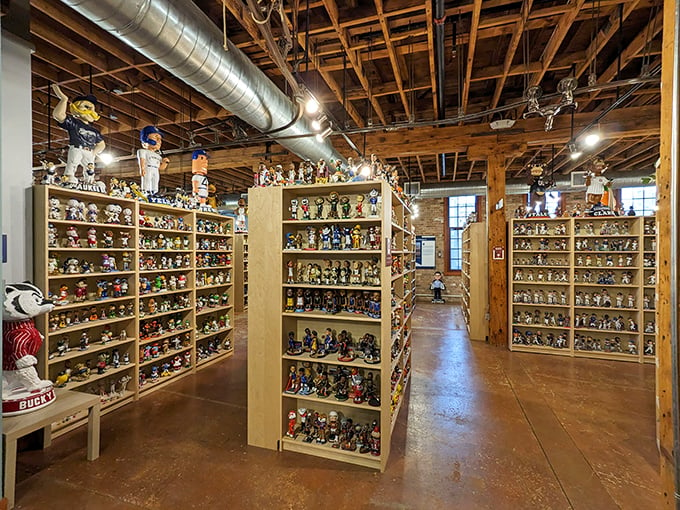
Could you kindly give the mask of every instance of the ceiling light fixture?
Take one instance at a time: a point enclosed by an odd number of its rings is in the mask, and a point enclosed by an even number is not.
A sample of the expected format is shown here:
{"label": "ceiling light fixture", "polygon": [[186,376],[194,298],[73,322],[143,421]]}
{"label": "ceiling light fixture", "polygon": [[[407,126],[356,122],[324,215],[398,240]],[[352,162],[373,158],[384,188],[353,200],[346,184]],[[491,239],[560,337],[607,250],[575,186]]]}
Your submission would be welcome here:
{"label": "ceiling light fixture", "polygon": [[574,142],[570,142],[568,145],[570,156],[572,160],[577,160],[582,154],[582,153],[578,148]]}
{"label": "ceiling light fixture", "polygon": [[332,127],[328,126],[325,130],[321,132],[316,134],[316,138],[317,142],[321,143],[322,142],[332,133]]}
{"label": "ceiling light fixture", "polygon": [[113,157],[110,153],[103,152],[98,155],[100,160],[104,165],[108,165],[112,163],[114,158]]}
{"label": "ceiling light fixture", "polygon": [[319,110],[320,105],[316,99],[312,97],[309,97],[305,105],[305,109],[308,114],[316,114]]}
{"label": "ceiling light fixture", "polygon": [[314,119],[311,123],[312,128],[316,131],[320,131],[321,129],[322,123],[327,119],[326,115],[322,115],[316,119]]}
{"label": "ceiling light fixture", "polygon": [[360,170],[360,174],[364,177],[370,177],[371,173],[371,168],[370,164],[366,162],[361,166]]}
{"label": "ceiling light fixture", "polygon": [[587,146],[592,147],[594,147],[600,140],[600,135],[596,133],[591,133],[585,137],[584,142]]}

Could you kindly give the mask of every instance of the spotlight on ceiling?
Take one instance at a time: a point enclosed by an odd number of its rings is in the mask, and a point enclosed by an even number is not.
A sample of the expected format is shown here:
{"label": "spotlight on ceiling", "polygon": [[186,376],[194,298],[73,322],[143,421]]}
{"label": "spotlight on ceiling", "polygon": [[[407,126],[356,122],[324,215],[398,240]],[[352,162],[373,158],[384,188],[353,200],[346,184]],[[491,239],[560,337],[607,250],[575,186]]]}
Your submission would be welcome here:
{"label": "spotlight on ceiling", "polygon": [[322,115],[316,119],[312,120],[311,124],[312,128],[316,131],[320,131],[321,129],[322,123],[328,118],[324,115]]}
{"label": "spotlight on ceiling", "polygon": [[316,134],[316,138],[317,142],[321,143],[322,142],[332,133],[332,129],[329,125],[325,130],[321,132]]}
{"label": "spotlight on ceiling", "polygon": [[595,133],[591,133],[585,137],[584,142],[587,146],[592,147],[596,145],[600,140],[600,138],[599,134]]}
{"label": "spotlight on ceiling", "polygon": [[319,110],[320,105],[316,99],[312,97],[309,97],[305,105],[305,109],[308,114],[316,114]]}
{"label": "spotlight on ceiling", "polygon": [[365,177],[369,177],[371,174],[371,168],[370,164],[364,162],[360,168],[360,175],[361,175]]}
{"label": "spotlight on ceiling", "polygon": [[113,162],[113,156],[109,153],[103,152],[99,154],[99,158],[104,165],[108,165]]}
{"label": "spotlight on ceiling", "polygon": [[572,142],[568,144],[568,148],[570,153],[570,156],[572,160],[577,160],[582,154],[582,153],[577,147],[575,143]]}

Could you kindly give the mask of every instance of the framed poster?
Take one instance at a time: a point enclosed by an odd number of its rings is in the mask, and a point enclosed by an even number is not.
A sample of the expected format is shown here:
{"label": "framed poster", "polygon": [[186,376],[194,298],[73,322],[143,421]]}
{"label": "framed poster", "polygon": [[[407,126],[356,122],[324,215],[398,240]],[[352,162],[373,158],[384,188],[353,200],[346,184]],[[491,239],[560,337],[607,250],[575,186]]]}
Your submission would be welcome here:
{"label": "framed poster", "polygon": [[416,269],[434,269],[435,267],[436,240],[435,236],[416,236]]}

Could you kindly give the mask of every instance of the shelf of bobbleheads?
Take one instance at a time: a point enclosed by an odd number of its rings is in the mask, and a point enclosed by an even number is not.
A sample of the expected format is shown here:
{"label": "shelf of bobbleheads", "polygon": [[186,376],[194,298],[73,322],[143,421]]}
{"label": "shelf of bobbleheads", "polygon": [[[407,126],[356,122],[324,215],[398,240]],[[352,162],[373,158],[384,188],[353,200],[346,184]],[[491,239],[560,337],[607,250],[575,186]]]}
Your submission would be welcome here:
{"label": "shelf of bobbleheads", "polygon": [[509,295],[510,350],[517,351],[649,363],[655,363],[656,330],[655,319],[656,265],[656,229],[654,217],[581,217],[577,218],[545,218],[513,219],[510,226]]}
{"label": "shelf of bobbleheads", "polygon": [[[410,210],[384,181],[253,188],[249,194],[250,299],[249,316],[268,319],[249,322],[248,363],[249,382],[248,443],[255,446],[297,452],[384,470],[390,451],[391,438],[411,373],[411,320],[414,299],[415,271],[412,259],[415,240],[409,220]],[[356,429],[342,431],[342,424]]]}
{"label": "shelf of bobbleheads", "polygon": [[462,310],[470,340],[485,341],[488,335],[488,322],[486,318],[489,310],[488,299],[488,248],[486,222],[472,222],[467,224],[462,233],[461,244],[462,251],[461,266]]}
{"label": "shelf of bobbleheads", "polygon": [[[103,194],[83,192],[51,186],[34,186],[34,282],[52,298],[56,306],[52,312],[36,318],[36,325],[45,338],[38,358],[39,375],[54,382],[55,386],[100,395],[102,402],[102,412],[106,413],[133,400],[137,393],[137,346],[138,334],[137,311],[139,304],[136,293],[137,229],[137,205],[135,201],[109,197]],[[55,433],[62,433],[87,421],[85,415],[72,417],[52,426]]]}
{"label": "shelf of bobbleheads", "polygon": [[[34,280],[57,304],[49,315],[36,318],[36,324],[45,337],[39,361],[39,372],[58,386],[101,395],[103,412],[107,412],[190,374],[233,353],[231,270],[233,219],[214,213],[182,209],[52,186],[34,186]],[[86,416],[78,416],[53,427],[57,433],[86,423]]]}
{"label": "shelf of bobbleheads", "polygon": [[249,281],[248,276],[248,232],[237,232],[234,237],[234,304],[236,312],[243,312],[248,310],[248,285]]}
{"label": "shelf of bobbleheads", "polygon": [[233,320],[234,310],[233,273],[234,239],[233,235],[234,219],[214,213],[196,211],[196,306],[195,310],[196,318],[196,343],[197,369],[199,370],[232,355],[234,351],[234,331]]}

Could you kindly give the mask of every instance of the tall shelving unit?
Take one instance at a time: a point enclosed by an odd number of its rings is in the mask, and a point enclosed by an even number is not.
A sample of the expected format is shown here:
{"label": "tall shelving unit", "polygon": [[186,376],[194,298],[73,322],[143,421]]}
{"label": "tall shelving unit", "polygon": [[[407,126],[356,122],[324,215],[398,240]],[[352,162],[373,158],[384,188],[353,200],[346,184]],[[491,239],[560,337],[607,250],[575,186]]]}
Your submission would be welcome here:
{"label": "tall shelving unit", "polygon": [[248,232],[241,232],[234,235],[234,304],[236,312],[240,312],[247,311],[248,307]]}
{"label": "tall shelving unit", "polygon": [[[248,366],[248,443],[255,446],[292,451],[352,463],[383,470],[389,457],[391,437],[410,376],[412,298],[415,272],[412,261],[413,235],[404,219],[410,212],[384,180],[342,184],[256,188],[249,193],[249,234],[251,277],[249,308],[252,316],[269,318],[264,321],[249,321]],[[306,328],[317,332],[320,342],[328,327],[340,337],[348,332],[352,337],[356,355],[353,360],[333,352],[317,357],[318,345],[300,353],[290,349],[289,332],[297,342],[304,340]],[[350,199],[350,210],[346,215],[338,205],[338,217],[329,218],[328,202],[318,220],[315,199],[328,199],[332,191]],[[349,419],[363,431],[352,441],[345,430],[335,435],[332,418],[337,412],[339,422]],[[297,391],[290,387],[290,373],[311,378],[307,384],[323,391]],[[363,378],[363,399],[354,402],[352,384],[345,399],[344,382],[357,381],[355,372]],[[341,240],[316,235],[325,227],[343,229]],[[373,189],[379,194],[380,202],[373,216],[368,197]],[[359,194],[364,196],[362,217],[357,217],[356,198]],[[303,199],[310,200],[310,219],[303,218]],[[274,238],[279,240],[281,249],[275,249]]]}
{"label": "tall shelving unit", "polygon": [[196,345],[197,369],[203,368],[233,354],[233,319],[234,303],[233,270],[233,219],[213,213],[196,211],[196,227],[196,330],[195,335]]}
{"label": "tall shelving unit", "polygon": [[488,322],[487,315],[489,311],[488,296],[488,249],[486,224],[482,222],[474,222],[468,224],[462,232],[462,262],[461,267],[462,303],[462,310],[470,340],[485,341],[488,335]]}
{"label": "tall shelving unit", "polygon": [[[130,402],[137,395],[137,372],[138,300],[136,291],[137,229],[137,204],[133,201],[56,187],[34,186],[34,283],[53,299],[56,305],[53,311],[35,318],[36,325],[45,337],[36,366],[41,377],[61,383],[69,372],[68,389],[101,395],[103,414]],[[69,430],[77,419],[54,425],[54,432]],[[103,371],[97,367],[101,360],[108,366]]]}
{"label": "tall shelving unit", "polygon": [[655,270],[653,218],[639,217],[548,218],[514,219],[511,224],[509,291],[511,305],[509,314],[510,330],[509,346],[511,350],[605,359],[654,363],[656,334],[653,322],[655,284],[651,277]]}
{"label": "tall shelving unit", "polygon": [[[34,186],[34,282],[60,304],[49,314],[36,318],[36,325],[45,337],[39,357],[38,369],[41,376],[61,384],[66,380],[65,388],[101,395],[103,413],[132,401],[233,353],[233,330],[231,326],[233,219],[215,213],[182,209],[52,186]],[[53,426],[54,433],[61,433],[86,422],[84,415]]]}

